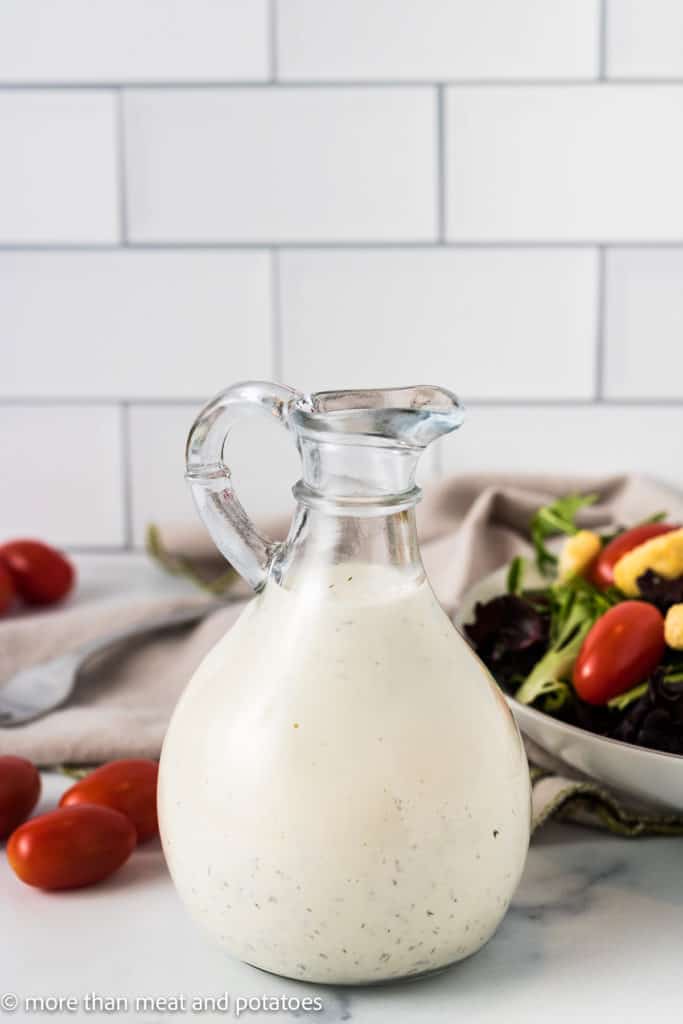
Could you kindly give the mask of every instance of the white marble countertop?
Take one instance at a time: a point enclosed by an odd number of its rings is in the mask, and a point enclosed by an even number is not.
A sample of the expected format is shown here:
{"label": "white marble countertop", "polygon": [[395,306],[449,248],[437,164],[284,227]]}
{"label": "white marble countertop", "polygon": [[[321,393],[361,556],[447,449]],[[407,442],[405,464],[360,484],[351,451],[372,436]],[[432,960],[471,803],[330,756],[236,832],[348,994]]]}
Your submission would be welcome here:
{"label": "white marble countertop", "polygon": [[[209,945],[188,919],[172,887],[158,843],[141,847],[115,876],[98,886],[76,892],[46,894],[21,885],[0,856],[0,1019],[163,1021],[173,1019],[207,1019],[353,1021],[363,1024],[430,1024],[440,1022],[494,1022],[599,1021],[640,1022],[656,1017],[677,1019],[680,1012],[680,953],[683,936],[683,838],[625,840],[577,827],[550,825],[533,842],[522,884],[498,933],[478,955],[431,979],[368,989],[327,988],[286,981],[231,960]],[[105,599],[122,586],[136,590],[174,586],[137,556],[91,556],[79,559],[82,581],[78,601]],[[306,996],[323,1000],[320,1012],[295,1009],[238,1011],[238,999],[303,1000]],[[46,772],[41,810],[50,808],[70,780]],[[202,1011],[195,1001],[230,996],[228,1010]],[[135,1003],[146,996],[158,1002],[153,1010]],[[59,1011],[49,1010],[59,998],[72,1000]],[[107,1012],[107,1000],[120,1000],[117,1012]],[[49,1000],[27,1005],[28,998]],[[14,995],[19,1007],[11,1014]]]}

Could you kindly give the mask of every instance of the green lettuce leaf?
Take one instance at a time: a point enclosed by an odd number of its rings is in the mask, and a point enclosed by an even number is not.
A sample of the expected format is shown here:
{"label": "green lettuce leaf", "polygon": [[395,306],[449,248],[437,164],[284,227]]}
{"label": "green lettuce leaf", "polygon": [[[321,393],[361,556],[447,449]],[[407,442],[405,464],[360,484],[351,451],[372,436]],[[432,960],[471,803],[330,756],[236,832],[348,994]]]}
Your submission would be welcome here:
{"label": "green lettuce leaf", "polygon": [[554,502],[539,509],[534,516],[531,523],[531,537],[535,553],[537,567],[544,576],[552,576],[557,566],[557,558],[547,547],[545,541],[551,536],[559,534],[572,535],[577,533],[579,529],[575,522],[579,510],[594,503],[599,498],[597,494],[582,495],[572,494],[558,499]]}
{"label": "green lettuce leaf", "polygon": [[562,703],[566,696],[574,665],[587,634],[598,618],[619,600],[615,595],[598,591],[593,585],[579,577],[574,577],[564,583],[549,588],[552,605],[550,631],[550,645],[548,651],[537,663],[515,694],[515,698],[523,704],[532,704],[541,697],[556,694],[555,700]]}

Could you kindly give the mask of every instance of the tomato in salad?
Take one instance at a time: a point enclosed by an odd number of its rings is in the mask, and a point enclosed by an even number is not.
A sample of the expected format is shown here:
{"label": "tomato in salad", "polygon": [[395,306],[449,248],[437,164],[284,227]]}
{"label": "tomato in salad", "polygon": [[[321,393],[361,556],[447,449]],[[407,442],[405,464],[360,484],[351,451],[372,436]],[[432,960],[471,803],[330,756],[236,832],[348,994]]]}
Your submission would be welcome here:
{"label": "tomato in salad", "polygon": [[656,537],[680,528],[677,524],[659,523],[645,523],[622,532],[606,544],[597,557],[589,573],[589,578],[598,588],[605,589],[614,585],[614,567],[622,556],[644,543]]}
{"label": "tomato in salad", "polygon": [[603,704],[646,679],[659,665],[665,650],[664,619],[660,611],[649,603],[634,600],[621,603],[610,608],[593,625],[586,636],[573,668],[573,685],[580,698],[590,704]]}

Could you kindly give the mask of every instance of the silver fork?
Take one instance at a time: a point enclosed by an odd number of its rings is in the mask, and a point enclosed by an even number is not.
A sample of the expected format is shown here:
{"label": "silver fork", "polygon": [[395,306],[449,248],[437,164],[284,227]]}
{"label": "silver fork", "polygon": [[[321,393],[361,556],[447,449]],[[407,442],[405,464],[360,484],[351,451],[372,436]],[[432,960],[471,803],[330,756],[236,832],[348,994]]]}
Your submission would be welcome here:
{"label": "silver fork", "polygon": [[71,695],[78,682],[79,674],[88,661],[96,655],[127,640],[197,622],[221,606],[217,601],[210,604],[177,610],[161,618],[146,621],[116,633],[110,634],[89,642],[65,654],[17,672],[8,682],[0,686],[0,728],[18,726],[38,719],[63,704]]}

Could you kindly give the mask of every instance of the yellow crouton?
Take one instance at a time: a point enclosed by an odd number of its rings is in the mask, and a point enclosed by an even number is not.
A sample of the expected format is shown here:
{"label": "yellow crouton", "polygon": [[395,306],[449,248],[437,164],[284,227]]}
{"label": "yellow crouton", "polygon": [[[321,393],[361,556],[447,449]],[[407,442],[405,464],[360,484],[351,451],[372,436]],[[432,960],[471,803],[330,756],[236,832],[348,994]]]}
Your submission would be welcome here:
{"label": "yellow crouton", "polygon": [[665,618],[665,640],[668,646],[676,650],[683,650],[683,603],[679,603],[670,607]]}
{"label": "yellow crouton", "polygon": [[582,575],[593,561],[601,549],[602,543],[600,537],[594,532],[587,530],[581,530],[566,539],[563,546],[559,557],[558,570],[559,579],[562,583],[569,578],[575,576]]}

